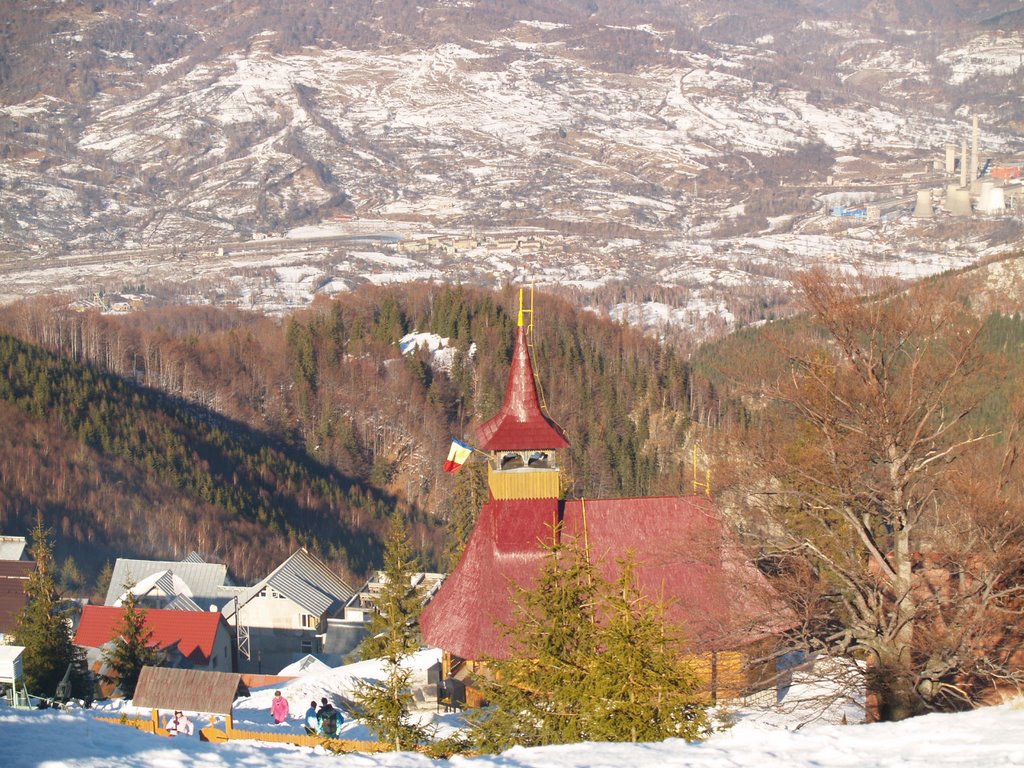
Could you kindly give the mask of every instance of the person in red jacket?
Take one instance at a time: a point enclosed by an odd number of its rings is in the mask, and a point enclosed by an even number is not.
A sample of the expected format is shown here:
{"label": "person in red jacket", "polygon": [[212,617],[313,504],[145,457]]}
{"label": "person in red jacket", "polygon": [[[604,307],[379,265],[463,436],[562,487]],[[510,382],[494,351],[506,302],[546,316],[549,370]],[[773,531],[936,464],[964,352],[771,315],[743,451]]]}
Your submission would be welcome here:
{"label": "person in red jacket", "polygon": [[289,707],[287,699],[283,697],[280,691],[276,691],[272,702],[271,711],[274,720],[276,724],[281,724],[288,718],[289,712]]}

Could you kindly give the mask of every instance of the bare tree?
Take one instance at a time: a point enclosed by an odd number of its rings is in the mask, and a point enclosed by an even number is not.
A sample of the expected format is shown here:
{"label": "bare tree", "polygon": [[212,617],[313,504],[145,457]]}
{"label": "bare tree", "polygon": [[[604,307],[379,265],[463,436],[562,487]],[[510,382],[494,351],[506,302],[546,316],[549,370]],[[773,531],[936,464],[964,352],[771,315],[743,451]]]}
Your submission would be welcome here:
{"label": "bare tree", "polygon": [[805,647],[866,660],[868,686],[881,719],[894,720],[931,710],[973,706],[1002,683],[1018,684],[1014,661],[1021,648],[1020,606],[1024,577],[1024,512],[1020,498],[1013,408],[982,419],[977,410],[997,377],[999,359],[985,350],[983,321],[972,314],[954,282],[926,284],[906,291],[866,279],[847,285],[836,275],[817,270],[798,277],[813,322],[775,335],[780,355],[772,372],[766,367],[748,402],[755,416],[744,438],[754,480],[737,484],[765,557],[790,584],[785,592],[804,622],[798,639]]}

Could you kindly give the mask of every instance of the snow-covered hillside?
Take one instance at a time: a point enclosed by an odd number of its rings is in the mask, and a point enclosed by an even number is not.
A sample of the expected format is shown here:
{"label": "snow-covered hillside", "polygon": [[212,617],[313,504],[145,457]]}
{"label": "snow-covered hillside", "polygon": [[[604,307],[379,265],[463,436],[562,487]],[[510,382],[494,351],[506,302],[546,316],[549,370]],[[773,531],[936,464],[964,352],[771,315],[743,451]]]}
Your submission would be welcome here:
{"label": "snow-covered hillside", "polygon": [[[64,3],[43,0],[37,17],[19,15],[10,61],[19,96],[0,97],[0,130],[7,139],[0,168],[0,270],[4,300],[57,291],[83,297],[132,289],[166,301],[224,303],[279,313],[363,283],[423,279],[492,285],[516,281],[588,291],[611,284],[668,286],[687,294],[675,306],[619,308],[619,316],[669,318],[703,334],[770,317],[787,302],[789,270],[816,264],[910,276],[959,267],[1014,247],[1024,231],[1019,209],[997,217],[910,219],[917,190],[946,188],[945,147],[968,138],[972,116],[981,115],[981,157],[1011,159],[1024,150],[1016,125],[1021,104],[1011,96],[1024,51],[1022,31],[966,18],[950,27],[948,13],[914,16],[913,26],[881,32],[869,19],[883,9],[842,12],[828,3],[803,3],[801,13],[708,3],[609,3],[584,14],[573,4],[519,3],[517,15],[477,0],[403,7],[406,16],[362,12],[355,5],[283,11],[254,0],[225,5],[202,0],[120,9],[102,7],[70,16]],[[840,222],[827,215],[835,200],[900,201],[891,220]],[[72,79],[89,65],[91,88],[31,82],[30,56]],[[53,24],[53,36],[32,38],[41,18]],[[1007,4],[992,0],[983,9],[994,14]]]}

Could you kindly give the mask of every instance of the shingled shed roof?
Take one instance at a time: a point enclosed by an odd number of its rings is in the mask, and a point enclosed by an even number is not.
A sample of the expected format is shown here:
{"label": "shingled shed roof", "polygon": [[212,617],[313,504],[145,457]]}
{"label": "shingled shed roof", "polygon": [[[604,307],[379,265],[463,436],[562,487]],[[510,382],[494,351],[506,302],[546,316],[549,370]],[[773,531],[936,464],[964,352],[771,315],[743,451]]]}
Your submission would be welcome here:
{"label": "shingled shed roof", "polygon": [[136,706],[155,709],[184,710],[206,713],[230,715],[234,701],[240,696],[248,696],[249,692],[238,673],[227,673],[145,666],[141,672],[132,703]]}
{"label": "shingled shed roof", "polygon": [[484,450],[558,449],[568,447],[569,443],[560,427],[543,413],[539,400],[524,327],[520,325],[517,330],[512,362],[503,405],[496,415],[477,429],[478,445]]}
{"label": "shingled shed roof", "polygon": [[608,580],[614,580],[619,572],[618,561],[631,553],[635,563],[635,574],[643,594],[665,606],[668,620],[680,626],[688,645],[694,650],[738,648],[785,628],[786,614],[772,597],[764,576],[742,558],[724,530],[709,500],[699,497],[576,500],[564,502],[555,500],[493,501],[484,507],[457,567],[422,614],[420,624],[425,641],[463,658],[508,657],[509,642],[502,629],[514,620],[513,596],[517,587],[532,588],[542,568],[557,521],[562,542],[575,541]]}

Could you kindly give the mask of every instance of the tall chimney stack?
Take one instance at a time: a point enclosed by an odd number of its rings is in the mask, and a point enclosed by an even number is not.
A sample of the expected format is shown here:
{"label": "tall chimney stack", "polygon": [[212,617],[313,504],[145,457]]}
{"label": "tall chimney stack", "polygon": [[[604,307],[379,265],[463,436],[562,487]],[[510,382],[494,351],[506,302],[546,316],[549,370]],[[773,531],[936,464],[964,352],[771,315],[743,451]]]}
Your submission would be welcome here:
{"label": "tall chimney stack", "polygon": [[965,137],[961,143],[960,179],[960,187],[967,187],[968,168],[967,170],[967,141]]}
{"label": "tall chimney stack", "polygon": [[972,143],[972,148],[970,172],[970,184],[972,189],[975,189],[978,185],[979,157],[979,119],[976,114],[973,118]]}

